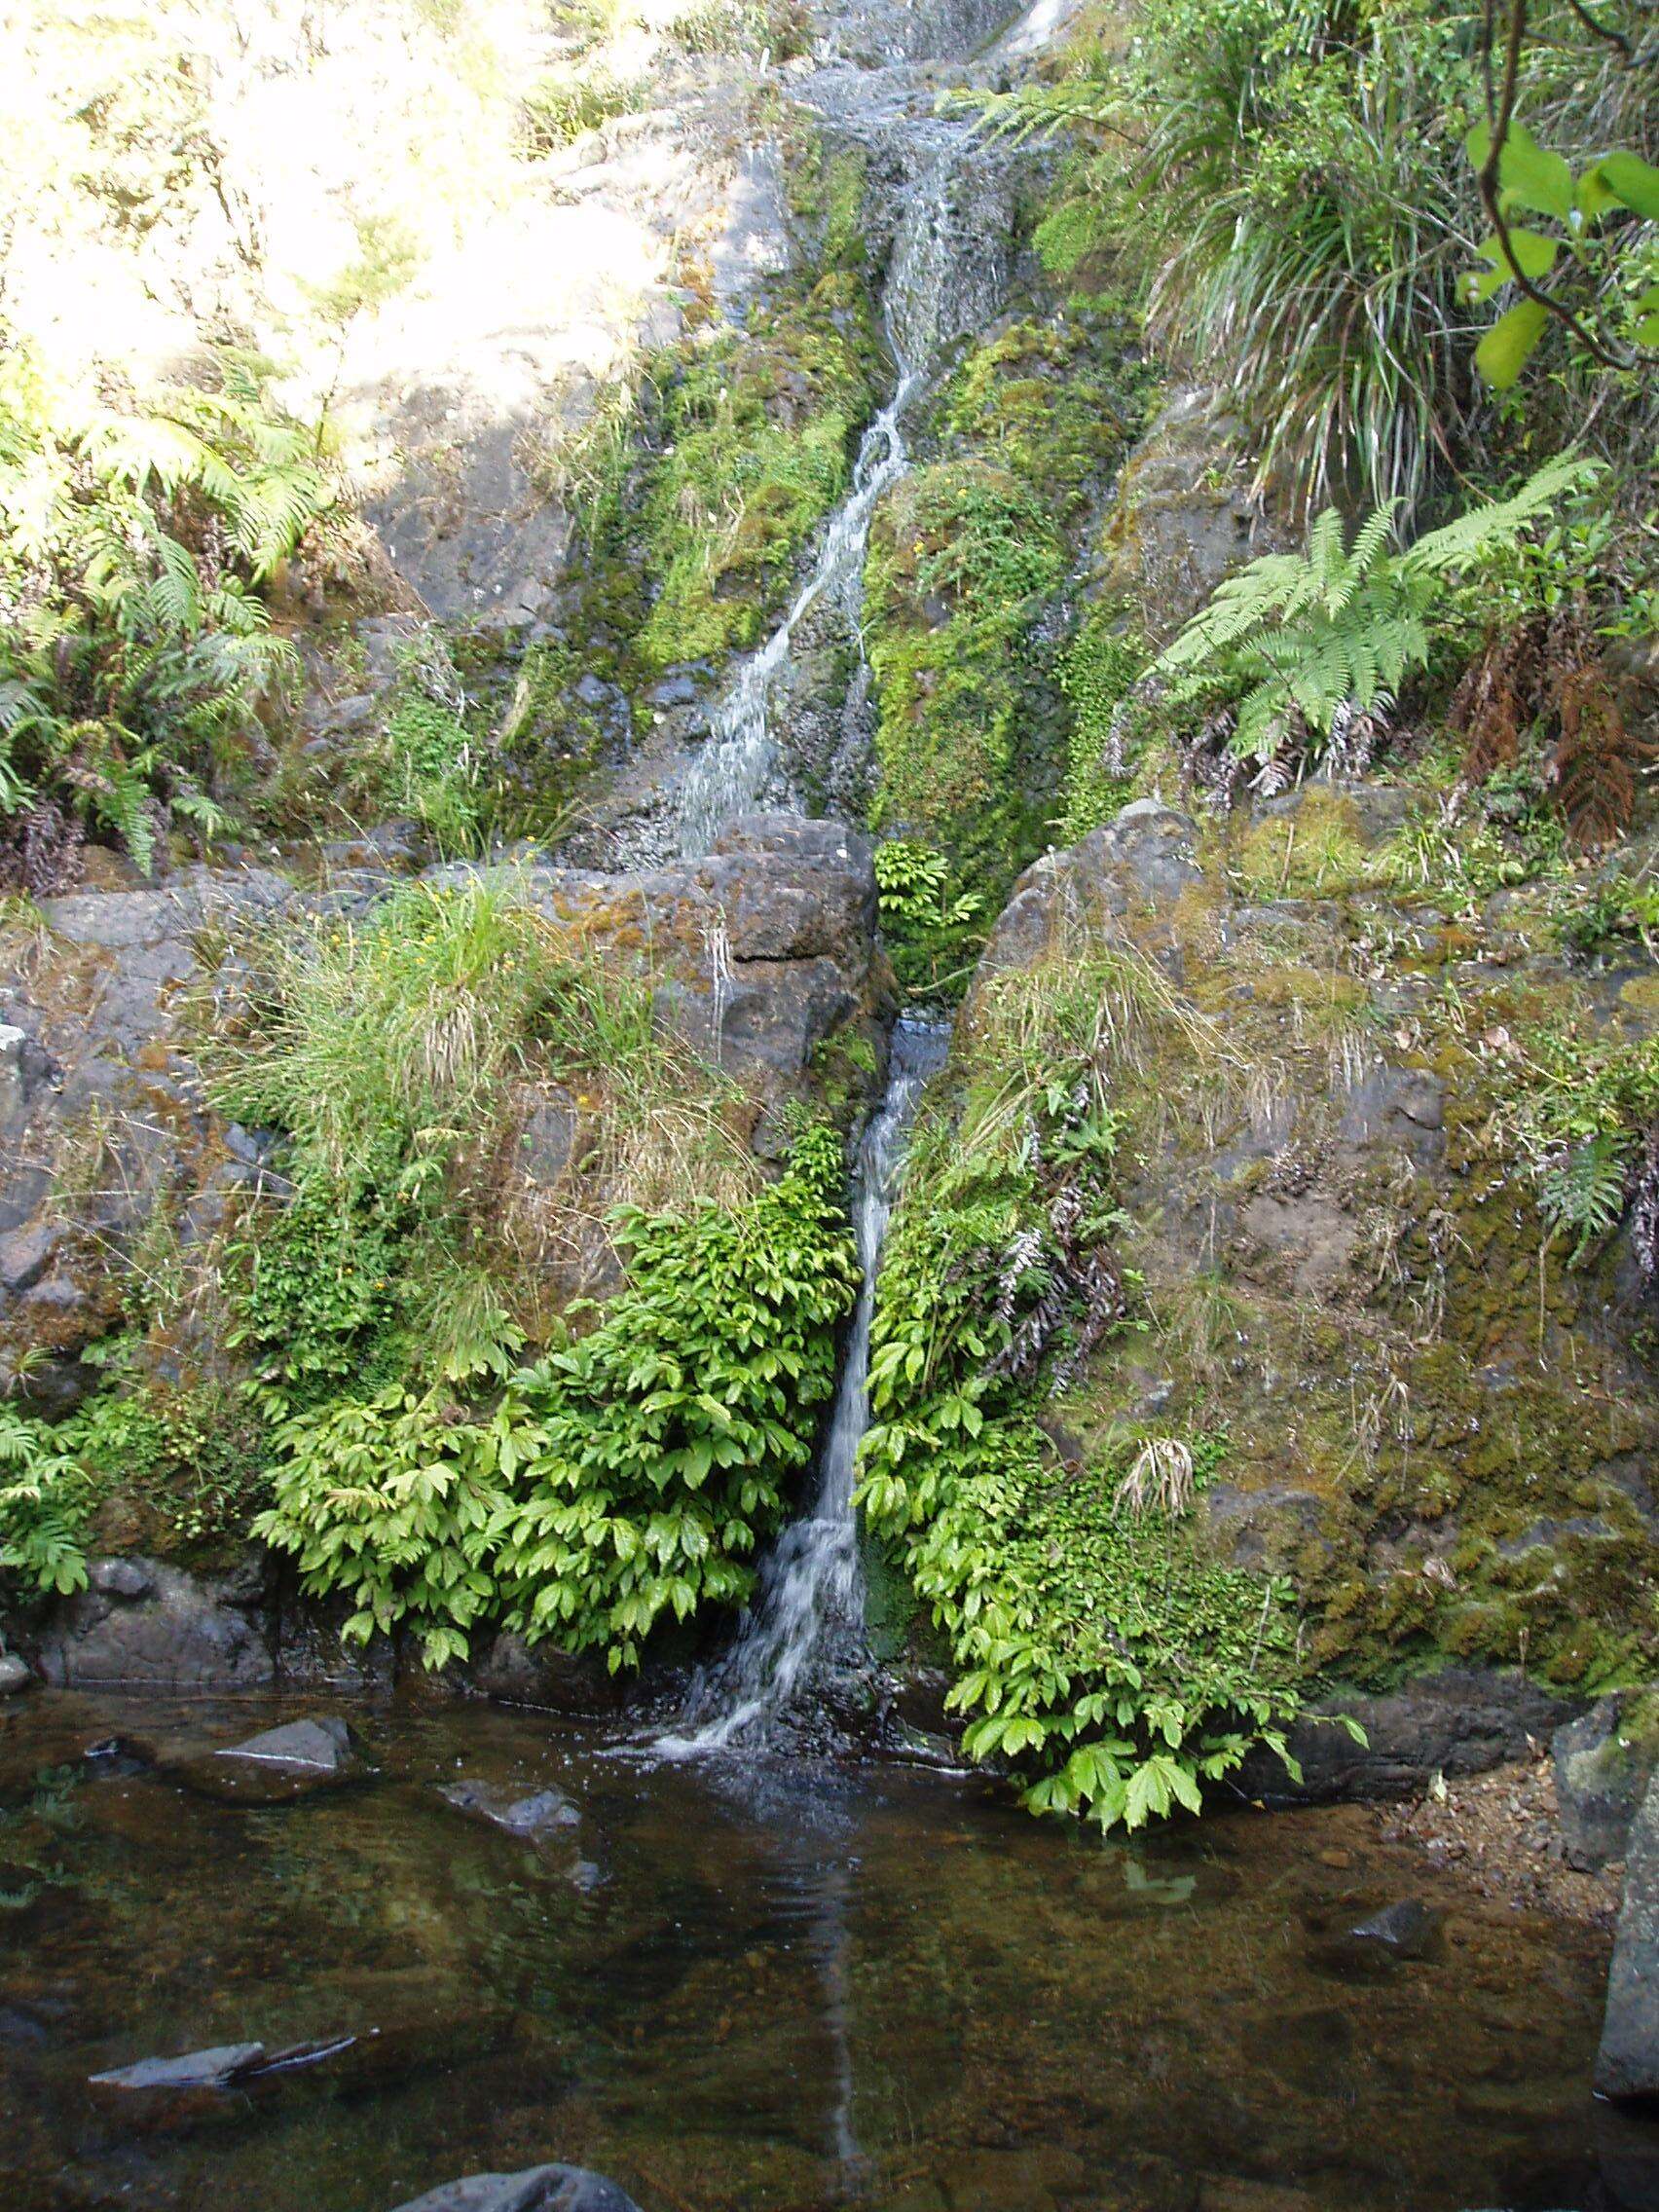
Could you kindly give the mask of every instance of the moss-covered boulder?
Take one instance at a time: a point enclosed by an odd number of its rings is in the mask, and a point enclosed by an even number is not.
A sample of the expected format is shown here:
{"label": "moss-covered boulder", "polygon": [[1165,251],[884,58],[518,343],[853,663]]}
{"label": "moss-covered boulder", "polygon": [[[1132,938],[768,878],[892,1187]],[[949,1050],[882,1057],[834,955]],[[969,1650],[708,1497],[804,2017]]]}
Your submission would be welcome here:
{"label": "moss-covered boulder", "polygon": [[[1304,1679],[1362,1695],[1395,1780],[1511,1753],[1591,1695],[1659,1670],[1659,1517],[1651,1481],[1659,1423],[1652,1296],[1622,1215],[1624,1183],[1591,1221],[1571,1215],[1574,1135],[1641,1106],[1659,1044],[1652,963],[1638,941],[1593,972],[1567,956],[1548,891],[1508,891],[1446,913],[1406,889],[1399,793],[1318,785],[1209,829],[1151,800],[1026,871],[993,933],[957,1038],[957,1073],[971,1076],[1001,980],[1014,971],[1107,1001],[1119,1221],[1113,1258],[1134,1289],[1131,1326],[1109,1332],[1074,1369],[1056,1408],[1076,1462],[1101,1464],[1129,1440],[1224,1439],[1190,1517],[1215,1557],[1293,1585]],[[1328,1729],[1328,1785],[1352,1786],[1364,1756]],[[1436,1721],[1411,1685],[1442,1672]]]}

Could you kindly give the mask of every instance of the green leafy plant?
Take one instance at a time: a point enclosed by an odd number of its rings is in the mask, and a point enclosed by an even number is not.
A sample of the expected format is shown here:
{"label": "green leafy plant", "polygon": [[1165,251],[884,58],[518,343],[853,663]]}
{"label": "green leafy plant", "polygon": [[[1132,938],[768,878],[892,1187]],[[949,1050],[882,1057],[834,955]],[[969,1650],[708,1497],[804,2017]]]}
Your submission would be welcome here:
{"label": "green leafy plant", "polygon": [[940,1111],[917,1132],[879,1277],[870,1364],[871,1426],[861,1450],[859,1498],[871,1532],[889,1544],[949,1642],[958,1676],[950,1702],[970,1717],[963,1744],[972,1756],[1007,1762],[1025,1779],[1029,1806],[1135,1827],[1181,1805],[1197,1811],[1203,1784],[1234,1769],[1256,1741],[1278,1747],[1299,1703],[1287,1588],[1207,1563],[1186,1525],[1187,1508],[1224,1448],[1218,1438],[1141,1438],[1103,1467],[1060,1464],[1036,1419],[1044,1396],[1075,1377],[1091,1346],[1131,1324],[1132,1280],[1116,1259],[1112,1175],[1122,1128],[1108,1088],[1124,992],[1136,989],[1134,977],[1082,963],[1060,975],[1012,974],[996,979],[968,1038],[967,1089],[955,1119]]}
{"label": "green leafy plant", "polygon": [[961,888],[947,856],[914,840],[889,839],[877,844],[874,855],[879,913],[884,937],[901,987],[913,997],[928,999],[951,995],[965,982],[983,934],[984,900],[979,894]]}
{"label": "green leafy plant", "polygon": [[75,1446],[74,1434],[21,1413],[16,1406],[0,1400],[0,1567],[29,1588],[66,1595],[86,1586],[87,1576],[82,1535],[96,1495],[94,1485]]}
{"label": "green leafy plant", "polygon": [[1223,689],[1237,700],[1233,747],[1240,755],[1269,759],[1295,728],[1305,728],[1317,743],[1329,737],[1339,709],[1369,713],[1391,699],[1408,676],[1424,665],[1430,650],[1429,620],[1454,571],[1470,570],[1594,473],[1591,465],[1567,455],[1544,465],[1511,498],[1473,508],[1397,553],[1388,550],[1395,503],[1376,508],[1348,547],[1338,512],[1328,508],[1311,527],[1307,553],[1264,556],[1228,579],[1160,657],[1155,672],[1171,680],[1176,699]]}
{"label": "green leafy plant", "polygon": [[800,1133],[784,1175],[736,1210],[707,1202],[682,1217],[629,1212],[617,1226],[630,1279],[590,1331],[523,1372],[507,1373],[514,1334],[503,1331],[494,1351],[449,1368],[431,1386],[395,1385],[366,1397],[350,1393],[297,1415],[278,1430],[275,1502],[254,1526],[258,1536],[296,1557],[308,1590],[345,1593],[353,1606],[345,1634],[359,1641],[405,1626],[418,1635],[428,1666],[464,1655],[477,1620],[494,1616],[567,1649],[604,1648],[613,1670],[637,1663],[644,1641],[664,1612],[683,1621],[705,1605],[741,1606],[753,1590],[752,1554],[784,1515],[788,1483],[809,1460],[817,1411],[833,1385],[835,1330],[852,1300],[853,1256],[839,1201],[840,1149],[832,1131],[815,1126]]}
{"label": "green leafy plant", "polygon": [[161,831],[174,817],[210,835],[225,819],[211,787],[224,770],[264,749],[260,712],[282,693],[296,666],[291,647],[272,635],[259,588],[332,498],[311,441],[270,408],[260,367],[228,354],[220,388],[161,391],[144,414],[126,414],[49,382],[22,349],[12,348],[0,372],[0,588],[18,611],[0,634],[0,863],[26,887],[49,888],[88,826],[114,837],[147,871]]}
{"label": "green leafy plant", "polygon": [[[1545,148],[1518,119],[1524,62],[1530,33],[1531,0],[1507,0],[1501,54],[1496,52],[1496,12],[1489,8],[1482,27],[1486,115],[1469,132],[1464,146],[1493,233],[1478,249],[1491,268],[1468,281],[1468,297],[1477,304],[1509,287],[1520,295],[1479,341],[1476,367],[1496,390],[1516,384],[1551,322],[1565,327],[1579,350],[1604,369],[1650,374],[1659,357],[1659,269],[1645,225],[1659,219],[1659,169],[1631,149],[1599,153],[1577,175],[1563,155]],[[1642,96],[1643,58],[1617,23],[1575,5],[1571,28],[1597,45],[1604,67],[1616,53]],[[1549,222],[1548,231],[1515,221],[1518,213]]]}

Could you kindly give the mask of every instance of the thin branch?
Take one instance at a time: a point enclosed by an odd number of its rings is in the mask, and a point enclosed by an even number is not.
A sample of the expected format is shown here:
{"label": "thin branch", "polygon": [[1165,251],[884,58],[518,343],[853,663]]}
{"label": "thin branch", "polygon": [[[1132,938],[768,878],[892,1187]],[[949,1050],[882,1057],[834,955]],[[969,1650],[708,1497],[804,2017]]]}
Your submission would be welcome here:
{"label": "thin branch", "polygon": [[[1600,363],[1620,372],[1636,365],[1633,358],[1609,350],[1566,304],[1538,287],[1521,268],[1500,204],[1498,185],[1499,166],[1514,116],[1521,55],[1526,40],[1528,0],[1511,0],[1501,87],[1490,118],[1489,146],[1477,179],[1482,203],[1493,224],[1512,280],[1523,295],[1562,321]],[[1487,1],[1487,25],[1492,26],[1492,0]],[[1490,46],[1486,56],[1490,82]]]}
{"label": "thin branch", "polygon": [[1628,62],[1633,58],[1633,51],[1629,40],[1621,31],[1597,19],[1583,4],[1581,0],[1567,0],[1572,13],[1592,33],[1614,47]]}

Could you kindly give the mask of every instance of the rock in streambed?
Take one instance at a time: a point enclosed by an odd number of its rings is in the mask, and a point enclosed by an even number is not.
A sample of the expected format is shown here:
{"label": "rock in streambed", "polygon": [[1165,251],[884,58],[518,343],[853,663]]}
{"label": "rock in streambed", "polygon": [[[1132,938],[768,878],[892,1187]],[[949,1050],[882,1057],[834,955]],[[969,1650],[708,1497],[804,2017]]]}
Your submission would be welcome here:
{"label": "rock in streambed", "polygon": [[634,2200],[613,2183],[588,2170],[562,2164],[548,2164],[511,2174],[482,2174],[451,2181],[396,2208],[393,2212],[640,2212]]}

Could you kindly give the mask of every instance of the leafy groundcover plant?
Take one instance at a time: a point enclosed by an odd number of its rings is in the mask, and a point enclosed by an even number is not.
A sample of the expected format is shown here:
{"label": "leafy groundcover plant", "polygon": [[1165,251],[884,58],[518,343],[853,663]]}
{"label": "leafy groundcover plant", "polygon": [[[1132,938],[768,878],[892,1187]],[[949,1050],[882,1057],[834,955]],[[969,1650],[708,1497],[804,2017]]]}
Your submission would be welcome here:
{"label": "leafy groundcover plant", "polygon": [[964,1741],[971,1756],[1006,1760],[1025,1779],[1028,1806],[1135,1827],[1180,1804],[1198,1811],[1203,1785],[1234,1770],[1256,1742],[1286,1755],[1283,1731],[1301,1706],[1289,1588],[1206,1560],[1187,1519],[1194,1493],[1219,1457],[1220,1440],[1131,1435],[1099,1466],[1068,1460],[1038,1420],[1046,1400],[1077,1380],[1091,1347],[1134,1323],[1134,1279],[1119,1263],[1112,1171],[1124,1126],[1111,1095],[1114,1008],[1138,979],[1087,961],[1050,976],[1007,975],[970,1008],[957,1112],[937,1101],[918,1133],[880,1276],[870,1367],[872,1425],[863,1444],[859,1499],[873,1536],[889,1545],[948,1641],[958,1675],[950,1702],[970,1717]]}

